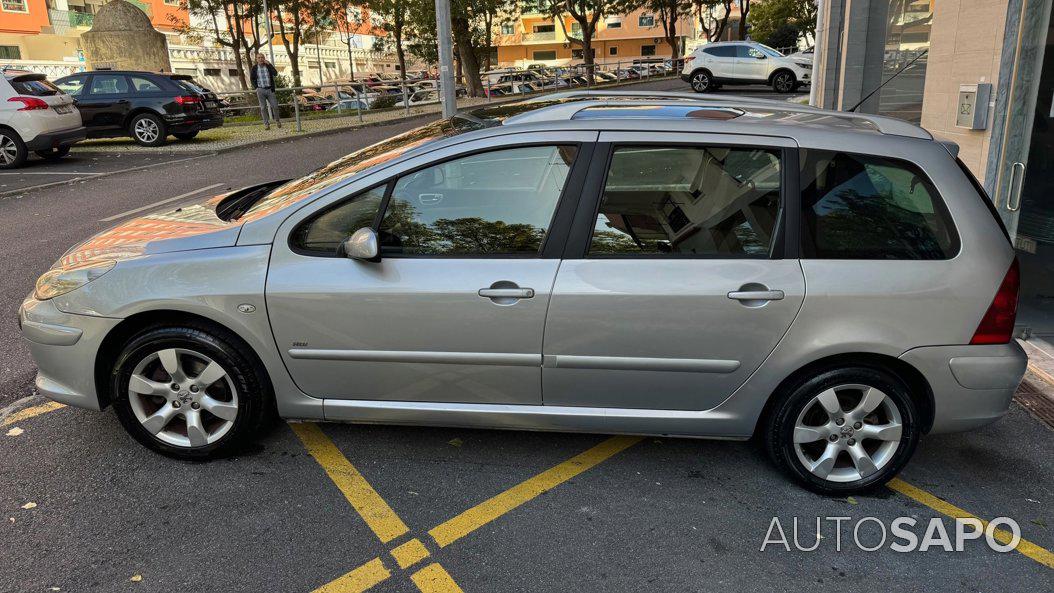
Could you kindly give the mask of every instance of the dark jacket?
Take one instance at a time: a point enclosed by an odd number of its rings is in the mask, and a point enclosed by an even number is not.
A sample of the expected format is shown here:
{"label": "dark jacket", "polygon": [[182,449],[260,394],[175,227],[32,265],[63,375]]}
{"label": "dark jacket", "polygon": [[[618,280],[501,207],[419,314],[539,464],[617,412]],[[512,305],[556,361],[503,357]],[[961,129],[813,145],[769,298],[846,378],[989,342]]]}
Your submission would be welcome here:
{"label": "dark jacket", "polygon": [[[268,69],[272,83],[268,87],[271,91],[275,90],[275,81],[277,76],[277,72],[274,66],[268,62],[263,65]],[[253,89],[258,89],[258,74],[257,72],[258,64],[253,64],[250,70],[250,81]]]}

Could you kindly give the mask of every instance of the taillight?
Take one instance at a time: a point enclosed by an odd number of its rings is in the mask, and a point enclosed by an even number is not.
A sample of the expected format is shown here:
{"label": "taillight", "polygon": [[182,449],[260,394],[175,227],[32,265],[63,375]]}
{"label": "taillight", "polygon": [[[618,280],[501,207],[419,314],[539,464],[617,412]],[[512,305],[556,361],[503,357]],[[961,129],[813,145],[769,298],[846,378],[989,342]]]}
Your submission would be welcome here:
{"label": "taillight", "polygon": [[695,56],[688,56],[684,58],[684,63],[687,64],[692,62],[695,58]]}
{"label": "taillight", "polygon": [[1020,280],[1019,262],[1015,258],[1005,276],[993,300],[976,330],[970,343],[974,345],[993,344],[1005,344],[1011,340],[1016,318]]}
{"label": "taillight", "polygon": [[202,102],[200,98],[196,96],[178,96],[175,98],[175,102],[180,105],[200,104]]}
{"label": "taillight", "polygon": [[42,99],[35,97],[16,96],[8,99],[9,102],[21,102],[24,106],[18,109],[20,111],[45,110],[49,108],[49,105]]}

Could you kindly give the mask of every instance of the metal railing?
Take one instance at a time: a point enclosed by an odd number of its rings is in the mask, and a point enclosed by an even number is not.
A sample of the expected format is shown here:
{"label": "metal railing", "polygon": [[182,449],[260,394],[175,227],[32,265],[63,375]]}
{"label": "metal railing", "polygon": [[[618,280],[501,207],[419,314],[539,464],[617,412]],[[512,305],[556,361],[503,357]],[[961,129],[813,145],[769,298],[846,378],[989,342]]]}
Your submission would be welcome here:
{"label": "metal railing", "polygon": [[48,9],[49,20],[56,34],[64,34],[73,28],[84,27],[92,27],[94,15],[89,13],[66,10]]}

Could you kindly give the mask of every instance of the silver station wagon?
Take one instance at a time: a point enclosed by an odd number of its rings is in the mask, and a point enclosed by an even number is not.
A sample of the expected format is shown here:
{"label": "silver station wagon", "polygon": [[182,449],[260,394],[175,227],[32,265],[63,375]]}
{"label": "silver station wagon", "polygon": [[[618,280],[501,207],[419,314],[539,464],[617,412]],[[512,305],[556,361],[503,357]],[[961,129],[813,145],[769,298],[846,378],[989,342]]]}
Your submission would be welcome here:
{"label": "silver station wagon", "polygon": [[1010,242],[983,191],[956,157],[958,149],[903,121],[730,96],[576,92],[458,114],[359,151],[297,180],[248,187],[195,205],[126,222],[71,249],[44,275],[19,310],[20,325],[39,367],[38,392],[60,402],[97,410],[112,406],[124,427],[142,444],[167,455],[195,459],[231,453],[261,433],[275,414],[288,419],[705,437],[761,441],[778,467],[818,493],[845,493],[883,484],[904,467],[924,434],[975,429],[1004,416],[1027,361],[1013,337],[1019,274]]}

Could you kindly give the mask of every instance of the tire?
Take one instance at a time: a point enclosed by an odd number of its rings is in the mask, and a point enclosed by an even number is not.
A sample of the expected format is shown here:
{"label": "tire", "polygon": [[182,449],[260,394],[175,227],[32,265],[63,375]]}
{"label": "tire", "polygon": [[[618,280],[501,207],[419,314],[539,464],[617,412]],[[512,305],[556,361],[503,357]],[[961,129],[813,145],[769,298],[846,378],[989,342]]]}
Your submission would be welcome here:
{"label": "tire", "polygon": [[784,94],[793,92],[796,89],[797,83],[795,76],[791,71],[779,71],[773,77],[771,83],[773,90],[778,93]]}
{"label": "tire", "polygon": [[25,144],[17,133],[9,129],[0,129],[0,169],[14,169],[22,166],[28,157],[28,152]]}
{"label": "tire", "polygon": [[165,123],[156,115],[149,113],[143,113],[133,117],[129,123],[128,130],[129,134],[138,145],[154,147],[164,145],[167,134]]}
{"label": "tire", "polygon": [[700,71],[693,72],[690,78],[690,83],[692,90],[698,93],[704,93],[712,91],[715,87],[711,73],[705,70],[698,70]]}
{"label": "tire", "polygon": [[128,340],[113,365],[109,379],[110,396],[121,424],[140,443],[157,452],[174,458],[199,460],[226,456],[241,450],[264,432],[274,415],[274,400],[270,382],[260,364],[243,353],[245,346],[232,334],[224,330],[186,325],[182,326],[157,326],[145,329]]}
{"label": "tire", "polygon": [[[883,370],[867,367],[849,367],[826,371],[802,381],[781,395],[764,424],[764,446],[778,467],[809,490],[826,495],[843,495],[871,490],[885,484],[903,468],[916,448],[920,435],[918,411],[907,385],[894,375]],[[873,409],[865,414],[860,413],[873,405]],[[872,436],[860,437],[864,430]]]}
{"label": "tire", "polygon": [[183,141],[187,141],[192,139],[197,136],[199,132],[198,130],[188,132],[174,133],[172,135],[179,140]]}
{"label": "tire", "polygon": [[58,160],[69,154],[71,147],[67,145],[56,148],[43,150],[34,151],[39,157],[50,160]]}

